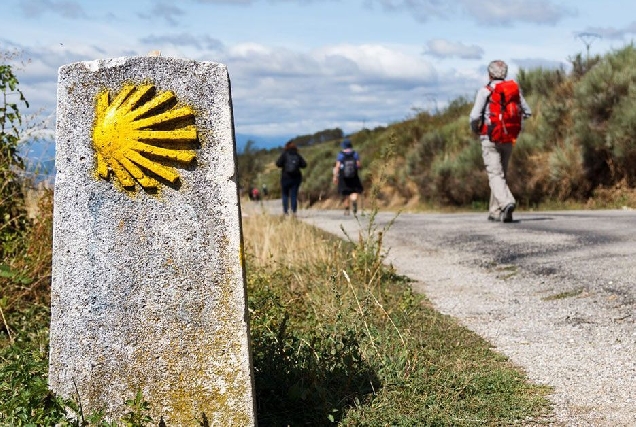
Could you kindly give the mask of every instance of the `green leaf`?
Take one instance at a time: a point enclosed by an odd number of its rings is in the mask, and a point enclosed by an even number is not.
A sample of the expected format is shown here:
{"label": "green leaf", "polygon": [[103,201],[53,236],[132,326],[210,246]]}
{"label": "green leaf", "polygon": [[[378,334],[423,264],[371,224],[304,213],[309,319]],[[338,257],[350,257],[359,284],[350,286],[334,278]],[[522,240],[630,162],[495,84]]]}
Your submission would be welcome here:
{"label": "green leaf", "polygon": [[11,269],[10,267],[4,264],[0,264],[0,277],[6,278],[20,284],[25,285],[31,284],[34,281],[30,278],[21,274],[21,273]]}

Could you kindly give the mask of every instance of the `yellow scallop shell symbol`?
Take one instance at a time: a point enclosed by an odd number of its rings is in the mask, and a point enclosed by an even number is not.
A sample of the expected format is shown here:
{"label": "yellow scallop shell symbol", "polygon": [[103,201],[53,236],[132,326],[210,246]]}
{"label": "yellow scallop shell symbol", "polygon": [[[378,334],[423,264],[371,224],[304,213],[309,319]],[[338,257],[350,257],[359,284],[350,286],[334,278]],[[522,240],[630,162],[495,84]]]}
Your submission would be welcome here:
{"label": "yellow scallop shell symbol", "polygon": [[100,177],[108,180],[111,172],[116,180],[125,188],[134,190],[137,183],[146,190],[156,190],[159,186],[159,178],[174,184],[180,177],[176,169],[166,164],[177,162],[186,164],[195,160],[196,154],[192,148],[198,140],[196,127],[194,125],[194,110],[188,106],[177,106],[175,94],[170,91],[156,92],[153,84],[138,85],[126,84],[111,102],[109,92],[105,90],[99,93],[96,100],[96,119],[92,136],[93,146],[96,152],[96,173]]}

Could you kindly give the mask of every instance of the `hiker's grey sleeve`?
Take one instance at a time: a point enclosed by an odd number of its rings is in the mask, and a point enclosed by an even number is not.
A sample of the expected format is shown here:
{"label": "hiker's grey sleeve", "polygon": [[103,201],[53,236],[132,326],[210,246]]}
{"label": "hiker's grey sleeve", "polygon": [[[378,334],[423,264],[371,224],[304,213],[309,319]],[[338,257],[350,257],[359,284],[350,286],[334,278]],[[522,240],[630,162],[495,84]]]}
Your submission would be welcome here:
{"label": "hiker's grey sleeve", "polygon": [[489,90],[485,88],[480,88],[476,95],[475,102],[469,116],[469,120],[472,131],[476,133],[480,133],[480,126],[483,120],[482,115],[489,94]]}
{"label": "hiker's grey sleeve", "polygon": [[520,103],[523,114],[523,117],[526,118],[530,117],[532,114],[531,110],[525,99],[521,93],[520,94]]}

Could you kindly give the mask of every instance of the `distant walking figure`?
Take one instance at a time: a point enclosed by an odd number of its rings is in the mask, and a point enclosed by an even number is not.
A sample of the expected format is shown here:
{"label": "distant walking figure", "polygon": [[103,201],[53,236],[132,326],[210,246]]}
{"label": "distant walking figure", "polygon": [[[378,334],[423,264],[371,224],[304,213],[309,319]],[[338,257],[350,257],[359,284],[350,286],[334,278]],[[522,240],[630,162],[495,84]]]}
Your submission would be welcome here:
{"label": "distant walking figure", "polygon": [[285,146],[283,151],[276,162],[276,166],[281,168],[281,186],[283,211],[286,216],[289,213],[290,205],[292,214],[296,216],[297,210],[297,198],[300,185],[302,181],[302,176],[301,169],[307,166],[305,159],[300,155],[296,146],[293,142],[288,142]]}
{"label": "distant walking figure", "polygon": [[358,172],[361,167],[359,154],[353,149],[351,141],[345,137],[341,145],[343,150],[339,152],[333,172],[333,182],[338,184],[338,192],[343,199],[345,207],[345,215],[349,215],[350,207],[352,207],[354,215],[357,214],[357,200],[358,194],[362,194],[363,188]]}
{"label": "distant walking figure", "polygon": [[512,215],[516,205],[516,201],[508,186],[506,178],[508,165],[514,144],[520,132],[523,119],[531,116],[531,110],[524,98],[517,83],[513,80],[505,80],[508,70],[507,64],[500,60],[495,60],[488,65],[489,83],[478,90],[474,104],[469,117],[471,128],[474,132],[480,135],[482,150],[482,155],[488,176],[491,193],[489,204],[489,213],[488,220],[493,221],[512,222]]}

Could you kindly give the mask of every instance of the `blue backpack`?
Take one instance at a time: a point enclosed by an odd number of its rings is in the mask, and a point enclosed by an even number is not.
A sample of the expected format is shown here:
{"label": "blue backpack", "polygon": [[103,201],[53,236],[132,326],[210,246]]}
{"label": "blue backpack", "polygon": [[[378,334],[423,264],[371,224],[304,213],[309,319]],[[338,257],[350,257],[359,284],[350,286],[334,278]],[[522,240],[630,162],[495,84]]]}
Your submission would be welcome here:
{"label": "blue backpack", "polygon": [[357,176],[357,162],[355,158],[355,151],[346,153],[342,152],[343,156],[343,160],[341,161],[342,167],[342,173],[344,178],[353,178]]}

